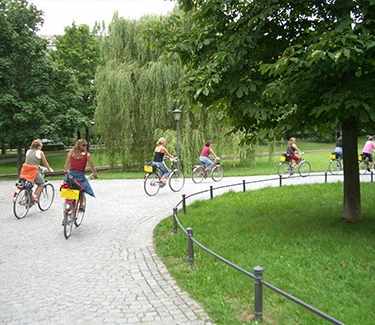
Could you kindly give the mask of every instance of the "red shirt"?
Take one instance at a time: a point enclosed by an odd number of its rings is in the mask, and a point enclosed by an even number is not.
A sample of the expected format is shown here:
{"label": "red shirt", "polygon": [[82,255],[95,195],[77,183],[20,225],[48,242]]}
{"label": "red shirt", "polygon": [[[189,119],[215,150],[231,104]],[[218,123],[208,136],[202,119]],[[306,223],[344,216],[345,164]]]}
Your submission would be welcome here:
{"label": "red shirt", "polygon": [[200,156],[208,157],[210,153],[210,147],[208,146],[204,146],[202,149],[201,154],[200,152]]}
{"label": "red shirt", "polygon": [[76,171],[80,171],[84,172],[85,171],[88,159],[88,153],[82,153],[81,156],[80,160],[76,158],[71,155],[70,160],[70,169]]}

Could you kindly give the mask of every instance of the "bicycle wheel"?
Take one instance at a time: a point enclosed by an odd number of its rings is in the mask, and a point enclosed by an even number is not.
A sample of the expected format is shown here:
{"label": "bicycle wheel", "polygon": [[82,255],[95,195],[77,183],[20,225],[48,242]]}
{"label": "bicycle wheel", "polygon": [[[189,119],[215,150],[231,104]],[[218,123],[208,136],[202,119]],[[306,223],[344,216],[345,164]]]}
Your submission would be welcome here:
{"label": "bicycle wheel", "polygon": [[204,167],[202,166],[194,166],[192,172],[192,178],[193,182],[197,184],[202,182],[205,176]]}
{"label": "bicycle wheel", "polygon": [[49,209],[51,206],[53,202],[55,194],[55,190],[52,184],[48,183],[47,183],[45,184],[44,185],[43,190],[40,195],[38,202],[38,206],[41,211],[45,211]]}
{"label": "bicycle wheel", "polygon": [[150,173],[145,176],[144,183],[144,189],[146,194],[150,196],[154,196],[159,192],[160,186],[160,181],[159,176],[155,173]]}
{"label": "bicycle wheel", "polygon": [[70,210],[64,209],[64,217],[63,221],[64,231],[64,236],[67,240],[70,237],[72,232],[74,207],[73,206]]}
{"label": "bicycle wheel", "polygon": [[184,186],[185,182],[185,178],[183,172],[177,169],[171,173],[171,174],[169,178],[169,186],[172,191],[177,192],[181,190]]}
{"label": "bicycle wheel", "polygon": [[298,171],[301,177],[306,177],[310,175],[311,171],[311,166],[309,162],[307,161],[302,161],[299,165],[298,167]]}
{"label": "bicycle wheel", "polygon": [[85,214],[85,210],[80,210],[81,204],[79,201],[78,206],[75,214],[74,223],[76,227],[78,227],[80,226],[84,218]]}
{"label": "bicycle wheel", "polygon": [[291,174],[291,165],[290,167],[289,163],[288,163],[283,162],[279,163],[278,171],[278,175],[284,177],[289,177]]}
{"label": "bicycle wheel", "polygon": [[328,171],[333,175],[336,175],[340,173],[341,170],[342,172],[342,165],[340,160],[331,160],[328,167]]}
{"label": "bicycle wheel", "polygon": [[32,197],[31,196],[31,192],[25,189],[21,189],[15,196],[13,200],[13,210],[14,214],[17,219],[21,219],[25,217],[27,214],[31,206]]}
{"label": "bicycle wheel", "polygon": [[366,160],[364,160],[360,162],[359,167],[360,174],[363,175],[370,174],[371,172],[369,162]]}
{"label": "bicycle wheel", "polygon": [[214,181],[217,182],[221,181],[223,179],[224,173],[223,167],[221,165],[216,165],[212,170],[211,172],[211,176]]}

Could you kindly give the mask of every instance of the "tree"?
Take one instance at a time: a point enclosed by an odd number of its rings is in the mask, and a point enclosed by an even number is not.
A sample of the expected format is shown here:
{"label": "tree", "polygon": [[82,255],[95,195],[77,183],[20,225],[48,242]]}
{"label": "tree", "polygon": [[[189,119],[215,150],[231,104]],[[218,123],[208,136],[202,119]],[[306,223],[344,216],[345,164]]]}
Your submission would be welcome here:
{"label": "tree", "polygon": [[[272,0],[242,1],[218,1],[188,0],[180,2],[189,13],[182,16],[175,42],[172,46],[173,50],[179,53],[183,61],[189,68],[189,83],[192,95],[200,102],[213,103],[219,100],[228,102],[228,112],[236,128],[251,132],[261,129],[271,129],[278,126],[298,129],[305,128],[320,130],[330,125],[334,128],[337,122],[342,123],[344,152],[344,217],[351,222],[360,217],[360,195],[357,156],[357,128],[374,119],[372,106],[374,73],[373,53],[374,47],[374,1],[365,0],[319,1],[276,1]],[[186,32],[186,24],[190,24],[192,31]]]}
{"label": "tree", "polygon": [[30,4],[23,0],[5,0],[0,3],[0,137],[3,142],[17,148],[18,153],[17,166],[20,167],[23,156],[23,150],[35,137],[45,137],[57,139],[63,135],[69,127],[70,114],[75,117],[69,109],[77,98],[75,91],[75,81],[70,72],[51,61],[48,53],[46,41],[36,35],[42,20],[42,16],[35,6]]}
{"label": "tree", "polygon": [[50,98],[45,94],[48,87],[48,72],[46,58],[46,43],[35,34],[42,21],[41,12],[37,10],[35,6],[29,4],[24,0],[5,0],[0,3],[0,119],[0,136],[6,143],[16,146],[18,150],[18,165],[20,165],[22,157],[22,147],[42,129],[48,128],[48,122],[44,110],[49,110]]}
{"label": "tree", "polygon": [[91,31],[88,25],[76,25],[74,22],[72,25],[65,28],[65,33],[61,36],[57,36],[55,44],[56,48],[52,53],[52,58],[57,64],[71,71],[77,82],[77,91],[81,100],[73,108],[80,113],[81,126],[86,126],[86,136],[88,136],[88,128],[94,115],[96,103],[95,102],[95,76],[100,57],[100,43],[95,31]]}

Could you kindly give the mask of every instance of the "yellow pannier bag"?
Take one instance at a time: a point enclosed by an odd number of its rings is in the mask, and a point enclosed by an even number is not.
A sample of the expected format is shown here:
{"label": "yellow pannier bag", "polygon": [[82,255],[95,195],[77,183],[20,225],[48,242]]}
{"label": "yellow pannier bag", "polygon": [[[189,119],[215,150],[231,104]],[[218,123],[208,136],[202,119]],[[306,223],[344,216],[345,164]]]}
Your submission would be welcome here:
{"label": "yellow pannier bag", "polygon": [[286,158],[283,154],[282,157],[281,155],[279,159],[280,161],[281,162],[285,162],[286,160]]}
{"label": "yellow pannier bag", "polygon": [[147,173],[152,173],[153,171],[153,167],[150,165],[144,165],[144,172]]}
{"label": "yellow pannier bag", "polygon": [[334,153],[333,152],[330,156],[331,161],[332,160],[336,160],[336,154]]}
{"label": "yellow pannier bag", "polygon": [[62,188],[60,191],[60,197],[64,199],[71,200],[78,200],[79,198],[80,191],[78,190],[71,189],[67,188]]}

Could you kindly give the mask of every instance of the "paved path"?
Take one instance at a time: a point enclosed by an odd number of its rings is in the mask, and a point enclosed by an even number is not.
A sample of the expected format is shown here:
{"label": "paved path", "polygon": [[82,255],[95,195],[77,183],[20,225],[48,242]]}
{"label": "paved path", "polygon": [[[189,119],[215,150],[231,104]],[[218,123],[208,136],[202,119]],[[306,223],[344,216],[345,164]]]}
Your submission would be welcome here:
{"label": "paved path", "polygon": [[[181,194],[172,193],[168,188],[162,189],[157,197],[149,198],[143,193],[143,182],[139,180],[117,180],[103,181],[97,180],[92,182],[98,198],[88,200],[87,217],[81,227],[73,230],[72,237],[68,240],[64,239],[61,225],[62,203],[58,196],[49,212],[40,213],[34,206],[24,220],[17,220],[12,214],[11,198],[15,182],[0,182],[0,324],[193,324],[212,324],[203,309],[186,294],[179,289],[156,254],[153,247],[153,229],[165,216],[170,215],[174,206]],[[188,179],[184,192],[189,193],[208,188],[213,183],[207,182],[197,186]],[[288,180],[289,183],[320,182],[325,179],[305,179]],[[252,189],[267,186],[278,186],[278,181],[253,184]],[[223,185],[241,181],[244,178],[226,178],[219,185]],[[258,179],[261,177],[247,177],[246,180]],[[209,193],[196,198],[207,198]]]}

